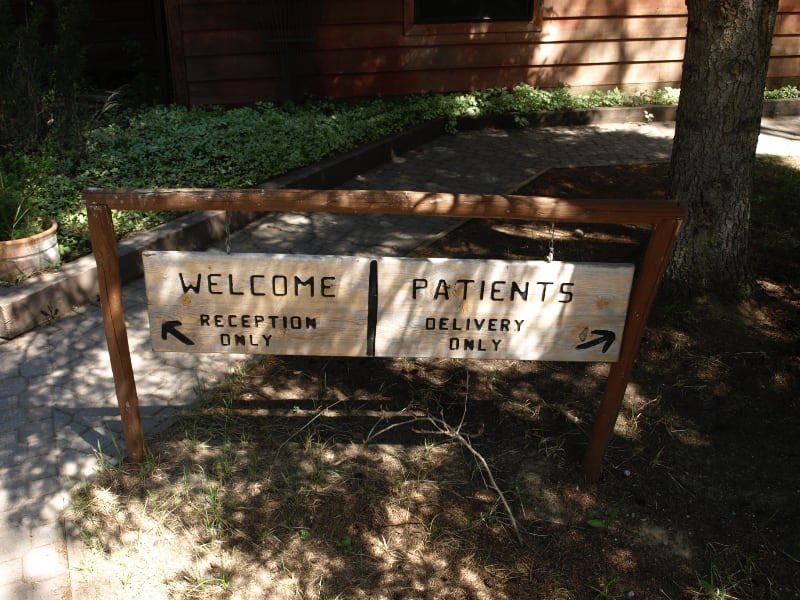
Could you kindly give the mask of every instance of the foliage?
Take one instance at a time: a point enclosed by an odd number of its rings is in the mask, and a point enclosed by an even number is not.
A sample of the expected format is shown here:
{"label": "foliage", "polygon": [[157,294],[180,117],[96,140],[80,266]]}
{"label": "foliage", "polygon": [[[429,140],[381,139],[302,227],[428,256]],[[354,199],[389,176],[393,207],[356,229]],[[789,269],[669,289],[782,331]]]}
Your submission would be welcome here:
{"label": "foliage", "polygon": [[[217,107],[125,106],[121,94],[114,94],[95,112],[95,119],[84,118],[83,133],[75,137],[83,142],[79,160],[66,160],[50,146],[57,168],[46,185],[48,214],[58,220],[62,255],[68,260],[89,251],[89,234],[80,192],[83,187],[247,187],[423,122],[444,118],[450,131],[456,131],[459,119],[472,119],[497,114],[513,114],[517,127],[528,126],[527,113],[624,105],[671,104],[677,102],[679,90],[667,88],[650,92],[627,93],[617,89],[575,95],[564,85],[548,91],[520,83],[512,89],[495,88],[466,93],[419,95],[351,101],[315,99],[299,104],[278,105],[267,103],[231,109]],[[147,229],[175,216],[173,214],[128,211],[115,213],[115,226],[120,236]],[[789,95],[798,91],[791,87],[769,93]],[[0,7],[7,7],[7,0],[0,0]]]}
{"label": "foliage", "polygon": [[596,529],[600,529],[609,528],[619,519],[620,513],[619,508],[614,508],[610,511],[607,519],[601,519],[595,518],[587,520],[587,524],[591,527]]}
{"label": "foliage", "polygon": [[0,158],[0,240],[12,240],[26,237],[41,232],[44,225],[49,225],[50,220],[45,199],[47,198],[47,188],[54,170],[52,161],[48,159],[34,159],[20,153],[10,153]]}
{"label": "foliage", "polygon": [[316,100],[300,105],[279,106],[267,103],[236,109],[152,106],[131,110],[110,111],[105,122],[87,134],[86,155],[81,167],[81,177],[92,186],[149,187],[235,187],[250,186],[421,122],[439,118],[474,118],[488,115],[644,103],[649,96],[638,94],[634,96],[615,90],[573,97],[564,85],[548,92],[521,83],[512,90],[496,88],[461,94],[425,95],[358,101]]}
{"label": "foliage", "polygon": [[658,105],[670,105],[678,103],[680,95],[680,89],[678,89],[667,86],[667,87],[660,89],[654,91],[650,97],[650,103]]}
{"label": "foliage", "polygon": [[10,6],[10,0],[0,0],[0,150],[7,151],[39,152],[45,143],[58,146],[60,152],[80,142],[80,125],[78,96],[83,76],[83,56],[80,24],[85,21],[86,0],[54,0],[49,8],[45,2],[21,2],[23,23],[18,24]]}
{"label": "foliage", "polygon": [[765,99],[787,99],[800,98],[800,87],[789,85],[783,87],[765,91]]}
{"label": "foliage", "polygon": [[[250,186],[421,122],[444,118],[447,131],[456,132],[459,120],[511,113],[518,128],[530,124],[525,113],[627,105],[676,104],[679,91],[668,87],[650,92],[628,92],[617,89],[575,95],[564,84],[548,91],[520,83],[512,89],[498,88],[451,94],[430,94],[356,101],[313,100],[297,105],[278,106],[267,103],[229,110],[217,107],[189,108],[169,106],[119,107],[121,94],[115,91],[101,108],[89,106],[85,92],[82,32],[89,0],[30,1],[15,4],[16,15],[9,0],[0,0],[0,155],[14,153],[4,166],[2,209],[3,237],[22,234],[24,218],[53,217],[58,222],[62,256],[68,260],[89,251],[89,236],[80,191],[85,186],[132,187],[235,187]],[[121,236],[147,229],[175,215],[125,212],[115,214],[115,225]],[[767,98],[800,98],[796,85],[765,92]],[[39,207],[19,204],[21,189],[34,193]],[[32,169],[36,176],[21,174],[20,169]],[[24,167],[18,152],[30,157]]]}
{"label": "foliage", "polygon": [[94,186],[151,187],[241,187],[255,185],[270,178],[382,136],[393,133],[436,114],[427,103],[390,103],[380,100],[355,104],[311,103],[301,106],[278,107],[267,103],[229,110],[220,108],[148,107],[123,114],[113,121],[90,132],[87,137],[87,152],[81,175]]}

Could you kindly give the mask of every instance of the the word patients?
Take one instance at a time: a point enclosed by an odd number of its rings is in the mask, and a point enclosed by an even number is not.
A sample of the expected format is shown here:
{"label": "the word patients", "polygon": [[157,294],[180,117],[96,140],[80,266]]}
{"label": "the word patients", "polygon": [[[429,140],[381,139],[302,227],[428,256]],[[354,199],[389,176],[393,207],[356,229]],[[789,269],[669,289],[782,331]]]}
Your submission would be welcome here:
{"label": "the word patients", "polygon": [[530,261],[474,260],[439,259],[412,260],[386,258],[380,262],[380,289],[376,355],[391,356],[535,359],[541,360],[616,361],[618,354],[634,269],[632,265]]}

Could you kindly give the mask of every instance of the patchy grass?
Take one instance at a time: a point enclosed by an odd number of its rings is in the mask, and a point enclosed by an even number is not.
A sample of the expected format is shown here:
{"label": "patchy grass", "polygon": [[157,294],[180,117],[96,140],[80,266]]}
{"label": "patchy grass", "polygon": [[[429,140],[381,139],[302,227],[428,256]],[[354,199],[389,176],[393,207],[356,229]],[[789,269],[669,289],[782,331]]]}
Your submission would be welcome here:
{"label": "patchy grass", "polygon": [[[694,598],[713,599],[800,598],[800,455],[797,444],[800,314],[796,236],[783,234],[798,226],[795,204],[798,161],[760,160],[753,220],[754,239],[780,238],[781,251],[754,242],[753,257],[761,292],[739,307],[658,303],[651,318],[599,485],[582,484],[578,468],[607,372],[606,365],[504,361],[265,358],[236,373],[223,387],[203,392],[199,403],[150,444],[146,463],[107,465],[99,476],[76,489],[68,521],[83,540],[83,556],[75,574],[81,598],[448,598],[471,599]],[[548,252],[549,226],[472,221],[425,251],[429,255],[540,258]],[[597,193],[602,184],[631,194],[659,190],[666,172],[662,165],[619,168],[553,170],[532,184],[527,193]],[[567,228],[556,230],[556,256],[564,260],[630,256],[643,234],[639,229]],[[497,490],[470,449],[426,420],[429,415],[459,430],[490,467]],[[517,541],[503,498],[508,501],[522,541]],[[386,431],[367,444],[370,432]]]}

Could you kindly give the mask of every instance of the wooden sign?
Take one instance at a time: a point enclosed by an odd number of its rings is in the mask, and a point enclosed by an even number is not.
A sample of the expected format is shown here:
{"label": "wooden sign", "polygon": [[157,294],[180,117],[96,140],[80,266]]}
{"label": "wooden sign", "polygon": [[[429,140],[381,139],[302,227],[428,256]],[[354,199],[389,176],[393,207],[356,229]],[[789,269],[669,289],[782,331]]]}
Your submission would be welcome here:
{"label": "wooden sign", "polygon": [[526,261],[433,259],[420,260],[383,258],[379,263],[378,311],[375,355],[382,356],[527,359],[561,361],[617,361],[634,270],[633,265]]}
{"label": "wooden sign", "polygon": [[329,256],[149,252],[144,254],[145,275],[153,349],[159,351],[346,356],[489,358],[570,361],[616,361],[618,356],[633,273],[633,265],[526,261],[368,258]]}
{"label": "wooden sign", "polygon": [[152,344],[154,351],[202,352],[334,356],[365,356],[367,352],[368,293],[370,260],[365,258],[290,255],[238,254],[231,255],[200,252],[144,252],[143,259]]}

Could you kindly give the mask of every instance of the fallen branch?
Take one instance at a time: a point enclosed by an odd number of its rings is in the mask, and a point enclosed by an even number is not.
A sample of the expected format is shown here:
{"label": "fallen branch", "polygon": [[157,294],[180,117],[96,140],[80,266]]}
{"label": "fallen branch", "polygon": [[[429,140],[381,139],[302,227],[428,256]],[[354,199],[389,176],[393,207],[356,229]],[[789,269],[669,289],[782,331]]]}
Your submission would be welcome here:
{"label": "fallen branch", "polygon": [[508,516],[513,530],[520,545],[524,544],[517,522],[504,494],[498,485],[487,461],[473,446],[468,436],[461,431],[465,421],[467,406],[469,377],[467,372],[467,391],[465,392],[464,407],[460,421],[457,427],[453,427],[443,418],[433,416],[428,412],[422,416],[417,416],[398,423],[392,424],[376,432],[375,429],[380,420],[373,427],[363,443],[366,444],[383,434],[399,426],[423,422],[427,422],[433,426],[433,430],[421,432],[445,436],[456,441],[469,451],[477,461],[481,470],[487,476],[490,488],[496,492]]}

